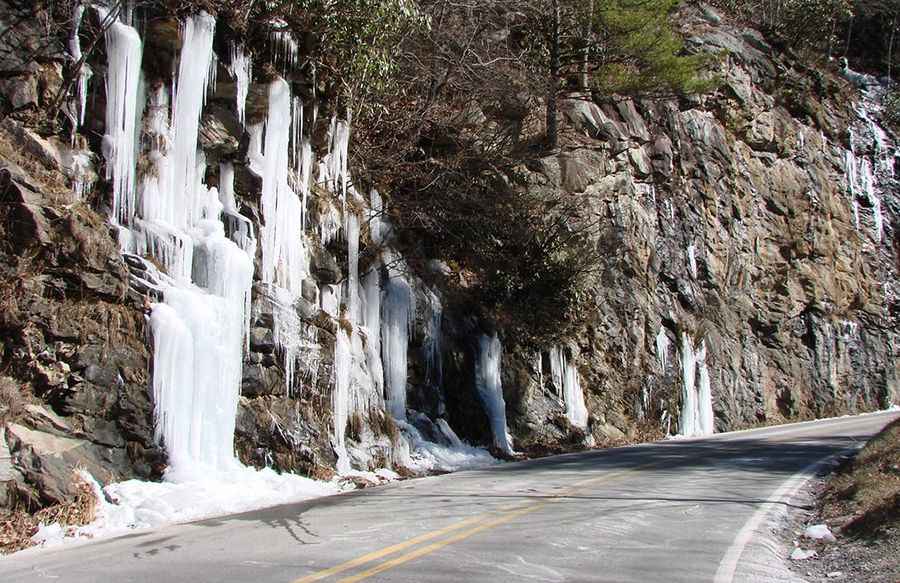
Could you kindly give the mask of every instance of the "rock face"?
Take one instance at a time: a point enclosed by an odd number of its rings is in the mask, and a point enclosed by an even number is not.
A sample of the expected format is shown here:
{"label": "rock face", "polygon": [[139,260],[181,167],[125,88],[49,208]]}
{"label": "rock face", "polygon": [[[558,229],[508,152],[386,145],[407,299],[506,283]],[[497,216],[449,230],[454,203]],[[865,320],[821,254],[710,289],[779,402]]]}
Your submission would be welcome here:
{"label": "rock face", "polygon": [[[427,440],[453,442],[440,427],[448,423],[463,440],[491,445],[491,425],[475,384],[479,335],[497,332],[504,343],[501,378],[509,432],[515,449],[550,451],[674,433],[684,412],[683,387],[686,375],[710,391],[715,430],[877,409],[900,399],[898,344],[898,195],[893,176],[891,138],[876,125],[877,107],[827,74],[810,70],[777,54],[757,33],[724,25],[707,10],[705,19],[691,16],[693,49],[728,53],[721,65],[722,87],[713,94],[699,99],[592,102],[574,98],[561,103],[565,125],[579,136],[576,144],[518,171],[508,182],[516,189],[571,195],[600,220],[595,245],[603,257],[592,291],[596,306],[569,338],[536,354],[443,297],[441,278],[461,277],[439,261],[408,277],[412,300],[405,390],[409,424],[397,424],[385,411],[386,381],[398,375],[381,370],[379,330],[352,333],[348,385],[353,394],[377,395],[345,422],[350,463],[357,468],[405,467],[413,429]],[[165,449],[155,438],[147,309],[158,298],[147,284],[155,267],[146,258],[122,256],[109,223],[108,186],[99,181],[92,197],[78,198],[71,187],[94,170],[72,172],[76,151],[58,140],[39,137],[24,123],[43,102],[41,65],[14,62],[0,89],[6,100],[0,131],[0,358],[20,405],[0,407],[0,506],[24,499],[36,507],[71,497],[71,469],[83,466],[102,481],[159,477],[166,464]],[[306,332],[296,352],[291,387],[269,288],[261,280],[261,252],[257,252],[250,332],[244,359],[234,449],[244,464],[327,477],[339,460],[334,434],[335,351],[347,325],[348,294],[337,292],[350,276],[347,242],[334,235],[344,218],[328,193],[316,191],[310,203],[310,270],[290,311]],[[211,169],[223,161],[234,165],[236,210],[261,232],[260,180],[248,163],[248,136],[235,114],[234,85],[224,82],[211,94],[200,124],[200,143]],[[371,218],[362,228],[359,274],[365,278],[374,256],[393,245],[396,235]],[[179,42],[173,23],[166,21],[143,65],[156,75],[168,74]],[[248,115],[257,121],[265,116],[265,83],[252,84]],[[102,109],[89,112],[81,145],[104,133]],[[583,391],[588,420],[582,424],[564,395],[574,386]],[[91,103],[105,104],[103,83],[93,83]],[[563,356],[579,382],[571,385],[559,363]],[[87,159],[102,160],[100,143],[90,143]],[[387,260],[377,273],[384,282],[395,275]],[[372,211],[361,196],[351,204]],[[98,76],[105,65],[90,63]],[[207,183],[222,179],[211,170]]]}
{"label": "rock face", "polygon": [[0,332],[5,383],[10,387],[7,396],[21,405],[0,412],[0,420],[7,422],[3,447],[9,450],[13,468],[0,494],[35,506],[62,501],[72,494],[71,473],[77,466],[89,468],[104,480],[157,476],[163,467],[164,455],[153,439],[153,418],[147,389],[148,354],[141,299],[129,293],[128,272],[103,218],[75,199],[65,185],[53,182],[54,168],[31,154],[23,133],[0,132],[0,210],[2,290]]}

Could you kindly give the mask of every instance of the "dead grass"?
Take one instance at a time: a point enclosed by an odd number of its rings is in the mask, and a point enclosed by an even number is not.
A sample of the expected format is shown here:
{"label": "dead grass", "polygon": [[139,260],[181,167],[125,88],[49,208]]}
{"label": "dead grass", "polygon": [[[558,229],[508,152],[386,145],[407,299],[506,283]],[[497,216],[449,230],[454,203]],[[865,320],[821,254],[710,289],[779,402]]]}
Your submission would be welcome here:
{"label": "dead grass", "polygon": [[830,518],[845,518],[842,530],[851,535],[869,538],[876,538],[887,529],[900,527],[900,419],[890,424],[868,443],[853,460],[841,467],[829,483],[823,499],[823,516]]}
{"label": "dead grass", "polygon": [[43,509],[36,513],[32,514],[20,509],[0,513],[0,554],[9,554],[35,545],[31,539],[38,531],[41,525],[46,525],[57,523],[69,530],[92,522],[96,516],[97,499],[91,487],[81,479],[76,477],[78,490],[76,497],[70,502],[54,505]]}
{"label": "dead grass", "polygon": [[375,434],[386,436],[390,439],[391,443],[395,445],[400,441],[400,432],[399,428],[391,415],[385,413],[377,409],[372,409],[369,414],[370,424]]}
{"label": "dead grass", "polygon": [[26,399],[21,390],[20,384],[10,377],[0,376],[0,425],[14,421],[21,415],[24,410],[26,403]]}

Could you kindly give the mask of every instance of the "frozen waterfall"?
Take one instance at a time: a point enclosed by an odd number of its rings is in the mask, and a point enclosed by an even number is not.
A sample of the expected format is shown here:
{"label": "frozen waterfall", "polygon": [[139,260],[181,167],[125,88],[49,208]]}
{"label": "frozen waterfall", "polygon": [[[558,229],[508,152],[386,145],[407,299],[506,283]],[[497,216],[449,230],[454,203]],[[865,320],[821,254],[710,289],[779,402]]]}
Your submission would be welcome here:
{"label": "frozen waterfall", "polygon": [[686,332],[682,332],[682,359],[683,387],[681,416],[679,422],[679,434],[686,437],[694,437],[714,434],[714,422],[710,381],[709,373],[706,362],[706,343],[702,340],[697,348],[692,345],[690,337]]}
{"label": "frozen waterfall", "polygon": [[551,375],[554,385],[560,393],[566,408],[566,416],[573,426],[583,429],[587,427],[588,415],[580,382],[577,369],[571,361],[567,358],[565,348],[560,346],[555,346],[550,351]]}
{"label": "frozen waterfall", "polygon": [[206,168],[205,157],[198,150],[199,122],[213,64],[212,39],[216,20],[202,13],[185,21],[182,51],[171,112],[167,88],[160,86],[151,93],[146,124],[154,170],[141,177],[138,206],[134,187],[135,133],[142,106],[139,87],[141,44],[137,31],[117,21],[107,30],[108,81],[107,133],[114,186],[114,218],[121,222],[123,252],[151,256],[171,275],[157,287],[164,301],[153,306],[149,324],[153,335],[153,388],[158,438],[168,449],[170,470],[184,476],[204,469],[226,469],[236,467],[233,440],[244,347],[248,326],[253,264],[251,256],[228,237],[222,219],[223,207],[216,189],[209,189],[202,183]]}
{"label": "frozen waterfall", "polygon": [[415,308],[413,295],[405,273],[405,265],[398,255],[391,253],[385,257],[389,276],[382,289],[381,310],[381,338],[385,383],[385,397],[387,409],[395,419],[406,420],[407,353],[411,329],[414,322]]}
{"label": "frozen waterfall", "polygon": [[501,369],[502,347],[499,339],[496,335],[492,336],[482,334],[478,339],[475,367],[475,386],[489,419],[494,446],[507,454],[513,454],[512,441],[507,429],[506,418],[506,406],[503,394],[501,376]]}

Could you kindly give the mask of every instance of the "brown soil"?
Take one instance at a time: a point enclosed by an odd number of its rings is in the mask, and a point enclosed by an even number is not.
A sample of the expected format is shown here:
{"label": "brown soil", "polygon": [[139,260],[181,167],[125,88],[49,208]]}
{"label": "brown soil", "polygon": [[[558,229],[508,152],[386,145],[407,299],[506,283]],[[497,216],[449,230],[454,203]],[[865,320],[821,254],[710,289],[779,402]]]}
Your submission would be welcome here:
{"label": "brown soil", "polygon": [[[790,567],[810,581],[845,581],[857,583],[900,583],[900,419],[887,426],[854,457],[841,464],[827,481],[813,486],[819,502],[813,516],[798,517],[794,526],[797,542],[802,548],[816,550],[818,556],[809,560],[793,562]],[[832,543],[810,541],[800,536],[807,525],[827,523],[838,539]]]}

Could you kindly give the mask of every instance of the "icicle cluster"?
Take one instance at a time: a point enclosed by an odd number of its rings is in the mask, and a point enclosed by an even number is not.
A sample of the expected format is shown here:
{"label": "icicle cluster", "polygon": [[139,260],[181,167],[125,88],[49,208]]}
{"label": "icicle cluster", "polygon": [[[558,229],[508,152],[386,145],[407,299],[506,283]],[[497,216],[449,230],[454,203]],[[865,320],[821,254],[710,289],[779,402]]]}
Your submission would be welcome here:
{"label": "icicle cluster", "polygon": [[[107,161],[107,179],[113,182],[113,217],[120,224],[127,225],[135,213],[135,177],[138,118],[140,114],[139,99],[142,53],[142,42],[136,30],[116,20],[106,29],[105,36],[108,64],[106,83],[107,106],[106,111],[106,133],[103,137],[103,154]],[[109,15],[106,9],[97,7],[101,20],[105,20]]]}
{"label": "icicle cluster", "polygon": [[415,313],[415,305],[412,291],[406,277],[405,266],[399,257],[392,253],[385,257],[388,269],[388,278],[383,287],[382,294],[381,333],[382,353],[385,381],[385,399],[388,410],[395,419],[406,420],[407,350]]}
{"label": "icicle cluster", "polygon": [[564,348],[560,346],[555,346],[550,351],[551,377],[556,388],[566,407],[566,416],[572,425],[583,429],[587,427],[588,415],[576,366],[568,359]]}
{"label": "icicle cluster", "polygon": [[[211,48],[216,20],[203,13],[186,20],[173,104],[165,87],[157,87],[151,94],[145,123],[153,168],[135,185],[136,131],[144,103],[140,78],[141,40],[134,29],[117,20],[107,31],[107,132],[104,143],[114,189],[114,217],[120,224],[122,252],[153,257],[172,277],[161,281],[158,289],[165,302],[154,305],[150,318],[154,349],[153,389],[158,438],[168,449],[171,471],[186,472],[235,467],[233,439],[245,341],[249,325],[250,290],[253,274],[252,245],[248,240],[243,248],[226,236],[225,209],[217,190],[203,184],[207,161],[198,148],[199,119],[211,81],[210,70],[215,59]],[[224,195],[233,213],[233,195]],[[252,228],[243,234],[252,240]]]}
{"label": "icicle cluster", "polygon": [[[860,131],[850,130],[850,140],[851,148],[845,152],[845,162],[849,194],[853,211],[854,223],[857,229],[861,228],[860,201],[863,200],[872,211],[872,237],[877,244],[882,241],[884,234],[884,219],[882,205],[883,193],[895,176],[895,150],[881,126],[872,119],[873,109],[878,109],[867,99],[860,104],[858,111]],[[871,158],[866,155],[867,151],[873,153]]]}

